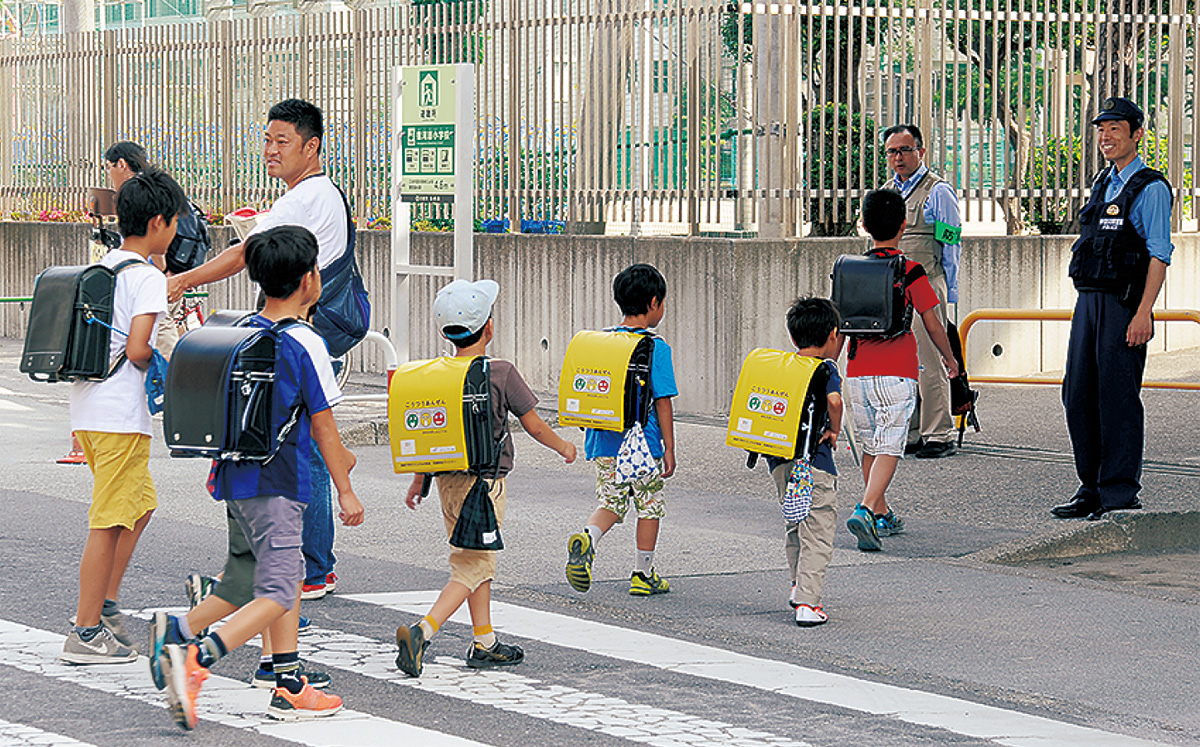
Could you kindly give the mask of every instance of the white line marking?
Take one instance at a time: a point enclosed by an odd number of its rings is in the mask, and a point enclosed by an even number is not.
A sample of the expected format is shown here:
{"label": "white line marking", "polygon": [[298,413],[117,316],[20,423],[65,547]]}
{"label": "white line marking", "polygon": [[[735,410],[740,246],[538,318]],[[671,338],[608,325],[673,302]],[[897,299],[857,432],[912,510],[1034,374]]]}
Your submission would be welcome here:
{"label": "white line marking", "polygon": [[[264,715],[272,693],[268,690],[253,688],[246,683],[219,676],[209,676],[201,693],[198,711],[202,720],[254,731],[262,734],[313,747],[393,747],[397,744],[416,744],[432,747],[486,747],[481,743],[364,713],[347,710],[323,719],[291,722],[276,721]],[[0,651],[5,652],[2,664],[166,709],[165,696],[154,688],[149,676],[147,659],[142,655],[135,664],[72,666],[58,660],[65,636],[0,619]]]}
{"label": "white line marking", "polygon": [[[493,625],[516,636],[669,671],[750,687],[813,702],[821,703],[937,728],[1014,747],[1084,746],[1089,747],[1168,747],[1163,743],[1131,737],[950,697],[811,669],[775,660],[759,658],[645,632],[494,601],[492,605]],[[438,596],[437,590],[353,595],[341,594],[342,598],[383,606],[417,616],[425,614]],[[470,620],[464,606],[451,620],[469,625]]]}
{"label": "white line marking", "polygon": [[30,412],[34,411],[34,408],[12,402],[4,399],[0,399],[0,410],[23,412]]}
{"label": "white line marking", "polygon": [[81,742],[70,737],[38,729],[34,727],[0,720],[0,745],[7,747],[96,747],[89,743]]}
{"label": "white line marking", "polygon": [[464,658],[439,657],[425,662],[421,678],[411,678],[397,670],[395,664],[396,644],[345,632],[315,628],[299,640],[302,659],[325,666],[339,668],[372,678],[461,700],[660,747],[681,747],[698,744],[722,747],[811,747],[808,743],[663,708],[659,708],[558,685],[549,685],[508,670],[473,670],[466,667]]}

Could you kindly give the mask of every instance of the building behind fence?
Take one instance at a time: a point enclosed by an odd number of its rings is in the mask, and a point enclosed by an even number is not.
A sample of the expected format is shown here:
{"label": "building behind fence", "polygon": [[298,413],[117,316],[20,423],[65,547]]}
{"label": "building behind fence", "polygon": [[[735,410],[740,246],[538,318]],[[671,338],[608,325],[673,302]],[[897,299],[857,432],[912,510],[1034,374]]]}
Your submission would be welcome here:
{"label": "building behind fence", "polygon": [[972,219],[1002,220],[1009,233],[1067,231],[1100,163],[1088,121],[1108,95],[1129,95],[1147,110],[1147,161],[1166,171],[1177,191],[1176,230],[1194,230],[1193,156],[1200,124],[1193,112],[1200,88],[1194,41],[1200,28],[1194,0],[860,0],[853,4],[735,3],[718,0],[428,0],[397,5],[188,22],[72,34],[30,33],[0,41],[0,116],[10,136],[0,143],[0,204],[7,214],[81,208],[85,187],[103,184],[100,156],[109,142],[137,140],[182,181],[194,199],[219,215],[245,205],[265,206],[282,188],[266,176],[260,150],[269,105],[292,95],[313,100],[326,111],[326,166],[349,193],[361,223],[389,217],[391,196],[391,70],[395,65],[470,62],[477,66],[477,219],[513,227],[563,223],[570,232],[723,234],[777,237],[852,233],[861,195],[885,177],[880,132],[892,123],[915,121],[926,133],[927,161],[956,185]]}

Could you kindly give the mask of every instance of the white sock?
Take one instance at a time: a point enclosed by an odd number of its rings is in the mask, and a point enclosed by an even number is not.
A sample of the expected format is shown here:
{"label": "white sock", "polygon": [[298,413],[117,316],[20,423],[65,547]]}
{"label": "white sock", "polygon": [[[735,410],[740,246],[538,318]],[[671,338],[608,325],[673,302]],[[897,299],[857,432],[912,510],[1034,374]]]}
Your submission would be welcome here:
{"label": "white sock", "polygon": [[181,615],[176,618],[178,623],[179,629],[181,634],[185,640],[190,640],[195,637],[193,632],[188,624],[186,615]]}
{"label": "white sock", "polygon": [[590,524],[584,527],[585,533],[590,537],[591,545],[594,549],[605,532],[597,525]]}
{"label": "white sock", "polygon": [[638,549],[636,553],[636,560],[635,571],[640,572],[645,576],[649,576],[653,569],[653,564],[654,550],[647,551]]}

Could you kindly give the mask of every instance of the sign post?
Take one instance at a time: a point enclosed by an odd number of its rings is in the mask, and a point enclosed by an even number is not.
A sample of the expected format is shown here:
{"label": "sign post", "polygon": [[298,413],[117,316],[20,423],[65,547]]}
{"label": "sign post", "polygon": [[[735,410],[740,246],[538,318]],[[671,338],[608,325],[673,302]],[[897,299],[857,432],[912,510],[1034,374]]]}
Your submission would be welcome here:
{"label": "sign post", "polygon": [[[392,196],[393,209],[391,290],[393,299],[390,330],[401,363],[410,359],[409,326],[410,279],[414,275],[434,275],[471,279],[473,272],[473,252],[475,159],[474,68],[472,64],[420,66],[397,66],[393,71]],[[450,266],[415,266],[411,264],[411,207],[413,203],[453,203],[454,235],[454,264]]]}

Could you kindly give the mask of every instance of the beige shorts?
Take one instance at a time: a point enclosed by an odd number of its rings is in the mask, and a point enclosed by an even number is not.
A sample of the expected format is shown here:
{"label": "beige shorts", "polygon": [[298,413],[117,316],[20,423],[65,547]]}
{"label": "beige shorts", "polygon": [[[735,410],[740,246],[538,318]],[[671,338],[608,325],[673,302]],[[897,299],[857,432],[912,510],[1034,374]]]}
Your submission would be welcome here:
{"label": "beige shorts", "polygon": [[106,529],[116,527],[131,529],[140,518],[157,507],[156,491],[148,468],[151,436],[138,433],[112,433],[76,430],[75,434],[83,449],[94,478],[92,502],[89,512],[89,529]]}
{"label": "beige shorts", "polygon": [[600,507],[617,515],[618,523],[622,523],[632,501],[638,519],[662,519],[665,514],[665,502],[662,495],[665,482],[662,476],[662,459],[657,459],[658,471],[649,477],[626,483],[619,482],[616,475],[617,461],[615,457],[595,457],[597,475],[596,492]]}
{"label": "beige shorts", "polygon": [[[465,585],[472,593],[484,582],[494,579],[497,566],[497,551],[485,550],[471,550],[451,547],[449,558],[451,573],[450,580]],[[448,539],[452,534],[467,494],[477,478],[473,475],[465,473],[451,473],[436,476],[436,482]],[[503,528],[506,503],[505,478],[499,478],[493,482],[490,494],[495,510],[498,528]]]}

